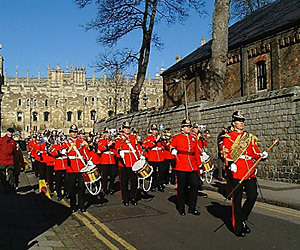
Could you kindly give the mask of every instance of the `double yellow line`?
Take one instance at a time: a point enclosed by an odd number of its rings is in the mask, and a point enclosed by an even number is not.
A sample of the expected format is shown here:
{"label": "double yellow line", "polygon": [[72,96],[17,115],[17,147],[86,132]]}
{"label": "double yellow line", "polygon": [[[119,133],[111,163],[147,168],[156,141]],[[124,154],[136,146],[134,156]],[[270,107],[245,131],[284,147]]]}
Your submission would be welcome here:
{"label": "double yellow line", "polygon": [[[132,250],[136,250],[136,248],[127,242],[115,233],[109,229],[106,225],[101,222],[95,217],[88,212],[84,212],[82,216],[79,212],[75,212],[73,215],[77,218],[93,232],[96,237],[100,240],[110,249],[115,250],[116,250],[120,249],[109,240],[101,234],[98,230],[93,224],[95,224],[99,226],[106,234],[117,242],[121,245],[126,249]],[[69,206],[67,202],[66,201],[62,201],[64,205]]]}

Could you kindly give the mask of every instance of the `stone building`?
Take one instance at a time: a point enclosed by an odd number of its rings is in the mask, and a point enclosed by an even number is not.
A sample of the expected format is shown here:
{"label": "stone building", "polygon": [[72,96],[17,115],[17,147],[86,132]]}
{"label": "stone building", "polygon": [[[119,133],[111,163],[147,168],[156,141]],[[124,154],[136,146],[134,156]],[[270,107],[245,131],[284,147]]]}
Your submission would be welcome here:
{"label": "stone building", "polygon": [[[293,86],[299,86],[300,78],[300,73],[299,69],[300,63],[300,2],[297,0],[279,0],[260,9],[245,18],[234,24],[229,28],[228,55],[226,78],[223,93],[223,98],[228,99],[245,96],[261,92],[276,90]],[[164,108],[179,105],[184,103],[184,84],[186,85],[187,97],[189,103],[208,99],[208,93],[205,81],[209,67],[209,61],[211,53],[211,40],[198,48],[190,54],[167,69],[162,73],[164,84]],[[179,79],[182,81],[174,81],[174,79]]]}
{"label": "stone building", "polygon": [[[127,72],[125,78],[120,71],[114,77],[110,78],[104,73],[102,78],[96,78],[94,72],[92,78],[86,78],[86,71],[83,67],[66,69],[65,72],[59,65],[54,69],[48,68],[47,77],[42,78],[39,71],[36,78],[30,77],[28,71],[26,77],[19,77],[17,69],[14,77],[4,77],[4,84],[2,87],[4,94],[2,104],[2,131],[11,126],[18,130],[22,139],[30,133],[34,131],[39,131],[47,129],[57,129],[67,132],[69,127],[74,123],[87,132],[92,131],[95,122],[109,116],[128,113],[130,106],[130,91],[135,82],[135,76],[130,78]],[[148,77],[145,81],[140,97],[140,109],[155,107],[161,107],[162,103],[162,77],[157,73],[153,79],[149,73]]]}

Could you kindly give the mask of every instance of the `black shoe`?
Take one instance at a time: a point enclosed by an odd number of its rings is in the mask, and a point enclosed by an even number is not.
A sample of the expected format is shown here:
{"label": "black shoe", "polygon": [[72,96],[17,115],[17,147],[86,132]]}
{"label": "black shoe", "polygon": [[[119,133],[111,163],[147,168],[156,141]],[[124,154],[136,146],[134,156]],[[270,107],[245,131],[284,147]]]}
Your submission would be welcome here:
{"label": "black shoe", "polygon": [[201,214],[200,213],[198,210],[194,209],[189,209],[188,212],[189,213],[197,216]]}
{"label": "black shoe", "polygon": [[114,195],[114,190],[110,190],[109,193],[110,195]]}
{"label": "black shoe", "polygon": [[180,209],[178,209],[178,211],[181,216],[185,216],[186,214],[184,210]]}
{"label": "black shoe", "polygon": [[240,231],[242,232],[236,231],[234,232],[237,237],[245,237],[246,235],[246,233],[242,231]]}
{"label": "black shoe", "polygon": [[249,234],[251,231],[251,230],[247,225],[245,222],[242,222],[243,229],[245,233]]}
{"label": "black shoe", "polygon": [[77,212],[75,211],[77,210],[73,208],[71,211],[73,213]]}
{"label": "black shoe", "polygon": [[82,213],[86,212],[86,209],[85,208],[81,208],[80,210]]}
{"label": "black shoe", "polygon": [[159,187],[158,188],[159,193],[160,192],[164,192],[164,188],[161,186]]}
{"label": "black shoe", "polygon": [[137,206],[137,203],[135,199],[131,199],[131,203],[133,206]]}
{"label": "black shoe", "polygon": [[129,202],[126,200],[123,201],[124,206],[129,206]]}
{"label": "black shoe", "polygon": [[58,201],[61,201],[63,198],[64,197],[58,197]]}
{"label": "black shoe", "polygon": [[156,192],[156,188],[151,188],[152,193],[153,192]]}

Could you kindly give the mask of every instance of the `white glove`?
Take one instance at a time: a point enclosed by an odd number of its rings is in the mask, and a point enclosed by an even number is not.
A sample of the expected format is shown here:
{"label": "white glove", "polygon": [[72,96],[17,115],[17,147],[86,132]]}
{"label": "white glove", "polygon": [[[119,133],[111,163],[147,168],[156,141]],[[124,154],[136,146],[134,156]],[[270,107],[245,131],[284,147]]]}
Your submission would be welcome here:
{"label": "white glove", "polygon": [[68,151],[64,148],[61,150],[61,154],[65,155],[67,152]]}
{"label": "white glove", "polygon": [[125,153],[124,151],[120,151],[120,153],[119,153],[122,159],[123,157],[124,159]]}
{"label": "white glove", "polygon": [[141,155],[140,158],[140,160],[145,160],[145,156]]}
{"label": "white glove", "polygon": [[204,169],[200,169],[199,172],[201,175],[202,175],[204,171],[202,170]]}
{"label": "white glove", "polygon": [[262,156],[262,159],[266,159],[268,156],[268,155],[267,151],[263,151],[260,155]]}
{"label": "white glove", "polygon": [[171,155],[172,155],[176,156],[178,152],[178,149],[177,151],[174,147],[171,151]]}
{"label": "white glove", "polygon": [[229,168],[232,172],[236,173],[237,171],[237,165],[234,163],[232,163]]}
{"label": "white glove", "polygon": [[87,166],[94,166],[94,163],[90,160],[87,161]]}

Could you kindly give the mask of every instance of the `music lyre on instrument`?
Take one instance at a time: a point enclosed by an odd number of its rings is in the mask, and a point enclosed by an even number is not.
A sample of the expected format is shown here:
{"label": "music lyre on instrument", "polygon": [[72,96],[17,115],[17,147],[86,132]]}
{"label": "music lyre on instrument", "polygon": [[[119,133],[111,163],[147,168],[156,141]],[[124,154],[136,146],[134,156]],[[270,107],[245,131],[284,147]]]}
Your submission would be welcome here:
{"label": "music lyre on instrument", "polygon": [[[234,192],[241,184],[250,173],[258,164],[261,160],[262,160],[263,156],[260,156],[258,160],[255,163],[247,172],[242,178],[239,182],[235,187],[225,199],[224,201],[226,201]],[[273,147],[278,145],[279,144],[279,140],[278,139],[274,139],[276,140],[273,140],[272,146],[271,144],[265,151],[267,152],[273,148]]]}

